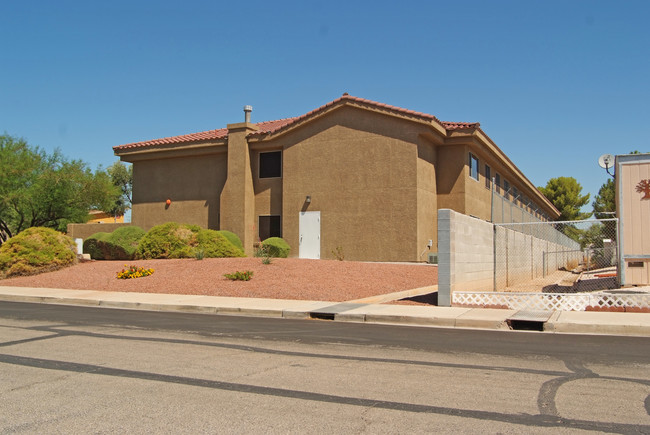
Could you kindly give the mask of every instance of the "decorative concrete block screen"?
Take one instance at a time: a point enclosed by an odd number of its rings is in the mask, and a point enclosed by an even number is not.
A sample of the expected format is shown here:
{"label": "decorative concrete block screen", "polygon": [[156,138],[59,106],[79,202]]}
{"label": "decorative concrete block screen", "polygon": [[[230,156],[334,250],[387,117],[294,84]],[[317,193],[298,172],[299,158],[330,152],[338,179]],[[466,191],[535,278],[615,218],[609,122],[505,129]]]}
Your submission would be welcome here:
{"label": "decorative concrete block screen", "polygon": [[455,306],[476,307],[488,307],[518,310],[547,311],[594,311],[647,312],[650,307],[650,294],[614,294],[602,292],[596,293],[575,293],[571,294],[561,293],[508,293],[486,292],[453,292],[453,302]]}

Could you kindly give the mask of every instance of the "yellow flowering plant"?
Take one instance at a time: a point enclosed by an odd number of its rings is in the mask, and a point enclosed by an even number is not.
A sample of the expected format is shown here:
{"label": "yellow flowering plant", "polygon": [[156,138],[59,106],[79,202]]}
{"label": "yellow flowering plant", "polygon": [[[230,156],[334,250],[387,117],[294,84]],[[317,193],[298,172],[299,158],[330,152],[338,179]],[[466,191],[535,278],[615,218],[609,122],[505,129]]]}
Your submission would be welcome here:
{"label": "yellow flowering plant", "polygon": [[117,279],[130,279],[149,276],[153,274],[154,270],[151,268],[146,268],[133,265],[125,265],[123,269],[119,272],[117,272]]}

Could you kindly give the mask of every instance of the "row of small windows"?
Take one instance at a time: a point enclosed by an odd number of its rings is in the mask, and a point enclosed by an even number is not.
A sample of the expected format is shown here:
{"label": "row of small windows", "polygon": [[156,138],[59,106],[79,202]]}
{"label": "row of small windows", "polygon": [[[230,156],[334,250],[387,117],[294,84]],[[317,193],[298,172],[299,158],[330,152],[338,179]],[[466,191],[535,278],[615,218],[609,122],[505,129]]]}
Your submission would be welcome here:
{"label": "row of small windows", "polygon": [[[494,173],[494,185],[496,192],[503,195],[505,199],[510,200],[515,204],[519,203],[523,208],[527,208],[531,212],[540,216],[545,216],[544,214],[533,208],[534,206],[533,202],[529,198],[522,194],[513,186],[512,187],[508,181],[504,179],[502,185],[501,181],[501,177],[499,173]],[[469,161],[470,177],[479,182],[479,159],[473,154],[469,152]],[[485,188],[491,189],[492,178],[491,167],[485,163],[484,168]]]}
{"label": "row of small windows", "polygon": [[[469,152],[469,159],[470,177],[475,180],[479,182],[479,159],[473,154]],[[491,171],[491,167],[485,163],[484,170],[485,188],[491,189],[492,176]],[[495,173],[494,178],[494,182],[497,193],[501,193],[501,178],[499,173]],[[510,185],[508,181],[504,180],[503,188],[505,192],[505,196],[508,197],[510,190]]]}

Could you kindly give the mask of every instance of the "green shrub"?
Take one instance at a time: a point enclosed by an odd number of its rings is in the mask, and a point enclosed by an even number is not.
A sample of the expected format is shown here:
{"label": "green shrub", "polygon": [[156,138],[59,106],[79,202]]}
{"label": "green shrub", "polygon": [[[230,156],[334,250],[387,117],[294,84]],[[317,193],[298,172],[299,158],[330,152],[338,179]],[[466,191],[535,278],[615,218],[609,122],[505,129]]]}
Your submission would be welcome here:
{"label": "green shrub", "polygon": [[92,259],[101,260],[132,260],[134,256],[139,241],[145,234],[144,230],[136,226],[125,226],[117,229],[111,233],[106,233],[102,232],[94,234],[84,241],[84,252],[88,253]]}
{"label": "green shrub", "polygon": [[197,237],[200,227],[193,225],[180,224],[175,222],[169,222],[152,228],[141,238],[135,253],[135,258],[143,259],[170,258],[188,258],[192,257],[193,249],[197,244]]}
{"label": "green shrub", "polygon": [[72,265],[77,262],[76,243],[69,237],[52,229],[40,227],[32,227],[11,238],[0,247],[0,273],[7,277],[21,275],[31,275],[58,269]]}
{"label": "green shrub", "polygon": [[104,252],[104,258],[107,260],[129,260],[133,259],[139,242],[146,233],[142,228],[135,226],[125,226],[117,229],[111,233],[103,240],[101,240],[99,244]]}
{"label": "green shrub", "polygon": [[99,245],[101,240],[105,240],[109,233],[103,232],[100,232],[93,234],[83,241],[83,252],[89,254],[92,259],[99,260],[104,259],[103,253]]}
{"label": "green shrub", "polygon": [[272,237],[267,239],[262,242],[262,247],[267,249],[268,255],[272,257],[287,258],[290,252],[290,247],[287,242],[283,239],[278,237]]}
{"label": "green shrub", "polygon": [[135,258],[143,259],[164,258],[196,258],[197,251],[202,250],[204,257],[212,258],[231,257],[244,257],[243,252],[232,244],[228,239],[214,230],[202,229],[195,225],[188,225],[171,222],[151,228],[141,239],[135,254]]}
{"label": "green shrub", "polygon": [[225,277],[230,280],[238,280],[247,281],[251,279],[253,275],[253,271],[247,270],[249,271],[237,271],[233,273],[229,274],[224,274]]}
{"label": "green shrub", "polygon": [[204,256],[210,258],[244,257],[243,251],[235,246],[224,236],[217,231],[208,229],[201,229],[197,236],[198,248],[204,250]]}
{"label": "green shrub", "polygon": [[227,239],[236,247],[243,252],[244,250],[243,245],[240,238],[234,233],[226,230],[218,230],[220,231],[216,231]]}

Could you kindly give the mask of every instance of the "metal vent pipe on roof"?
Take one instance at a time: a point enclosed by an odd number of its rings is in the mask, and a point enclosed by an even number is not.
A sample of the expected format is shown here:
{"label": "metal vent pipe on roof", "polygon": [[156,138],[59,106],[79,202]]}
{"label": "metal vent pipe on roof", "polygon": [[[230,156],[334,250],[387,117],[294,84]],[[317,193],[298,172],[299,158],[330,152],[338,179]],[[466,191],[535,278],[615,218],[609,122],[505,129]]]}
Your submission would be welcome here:
{"label": "metal vent pipe on roof", "polygon": [[253,109],[251,105],[245,105],[243,109],[245,113],[245,121],[246,123],[250,123],[251,121],[251,115],[252,109]]}

